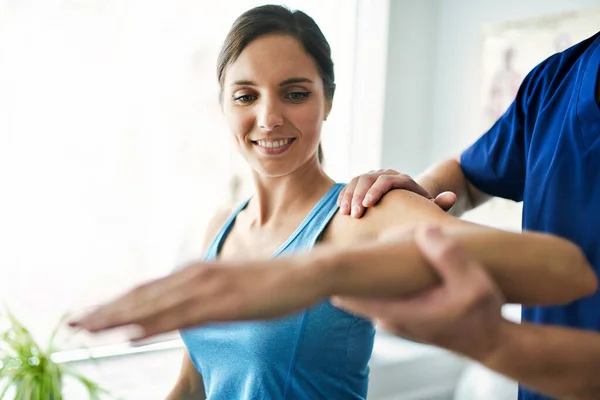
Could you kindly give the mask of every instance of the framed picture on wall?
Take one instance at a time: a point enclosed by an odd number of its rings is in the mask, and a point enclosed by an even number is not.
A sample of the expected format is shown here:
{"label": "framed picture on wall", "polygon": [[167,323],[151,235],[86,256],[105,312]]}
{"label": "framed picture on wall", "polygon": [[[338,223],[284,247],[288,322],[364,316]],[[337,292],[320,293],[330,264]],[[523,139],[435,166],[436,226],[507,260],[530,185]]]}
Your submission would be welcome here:
{"label": "framed picture on wall", "polygon": [[572,12],[526,20],[513,21],[497,24],[490,24],[483,27],[481,55],[482,70],[481,81],[481,96],[482,100],[480,118],[482,131],[486,130],[503,114],[514,99],[520,84],[529,71],[546,58],[571,46],[595,34],[600,28],[600,6],[586,11]]}
{"label": "framed picture on wall", "polygon": [[[600,29],[600,7],[595,7],[588,10],[551,15],[524,20],[519,20],[493,24],[487,24],[482,27],[481,50],[481,73],[479,123],[479,131],[486,132],[498,118],[502,116],[514,99],[523,79],[535,66],[551,55],[560,52],[593,35]],[[464,218],[497,227],[517,231],[521,229],[522,204],[496,198],[484,206],[467,214]]]}

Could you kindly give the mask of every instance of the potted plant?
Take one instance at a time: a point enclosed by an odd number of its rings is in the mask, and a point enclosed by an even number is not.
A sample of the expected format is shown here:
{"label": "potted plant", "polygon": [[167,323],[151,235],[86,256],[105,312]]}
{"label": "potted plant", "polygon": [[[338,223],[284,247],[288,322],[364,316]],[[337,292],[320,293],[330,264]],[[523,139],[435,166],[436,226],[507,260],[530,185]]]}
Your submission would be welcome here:
{"label": "potted plant", "polygon": [[90,400],[100,400],[102,394],[108,394],[108,392],[97,384],[79,373],[66,364],[60,364],[52,361],[51,356],[57,349],[54,342],[58,330],[65,318],[63,317],[52,332],[49,342],[45,349],[39,346],[30,333],[11,312],[7,310],[5,318],[8,328],[0,332],[0,400],[8,400],[7,395],[12,392],[14,400],[63,400],[63,378],[69,375],[85,387]]}

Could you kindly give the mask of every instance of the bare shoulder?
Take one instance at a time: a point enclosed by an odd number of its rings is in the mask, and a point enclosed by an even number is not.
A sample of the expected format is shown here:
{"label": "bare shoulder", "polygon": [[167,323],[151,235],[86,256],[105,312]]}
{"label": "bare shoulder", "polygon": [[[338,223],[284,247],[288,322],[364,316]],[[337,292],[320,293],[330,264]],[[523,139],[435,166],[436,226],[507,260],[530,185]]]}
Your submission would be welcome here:
{"label": "bare shoulder", "polygon": [[396,189],[385,194],[379,203],[375,206],[371,208],[364,217],[374,219],[385,217],[391,217],[399,213],[403,213],[403,219],[414,222],[442,218],[446,218],[447,214],[431,201],[413,192],[401,189]]}
{"label": "bare shoulder", "polygon": [[190,262],[196,261],[200,259],[205,255],[206,251],[223,225],[227,220],[232,211],[232,208],[221,208],[216,211],[207,221],[205,216],[201,221],[195,220],[191,221],[184,236],[184,240],[180,247],[179,251],[177,264],[172,271],[177,271],[186,266]]}
{"label": "bare shoulder", "polygon": [[233,211],[232,207],[223,207],[215,212],[215,213],[210,219],[206,227],[203,244],[203,253],[205,252],[214,238],[219,232]]}
{"label": "bare shoulder", "polygon": [[431,201],[417,194],[406,190],[396,189],[387,193],[377,205],[367,209],[365,215],[358,220],[338,213],[332,220],[324,238],[329,243],[339,245],[351,245],[379,238],[381,234],[388,230],[394,229],[411,228],[420,223],[433,223],[443,225],[451,224],[459,220],[447,214]]}

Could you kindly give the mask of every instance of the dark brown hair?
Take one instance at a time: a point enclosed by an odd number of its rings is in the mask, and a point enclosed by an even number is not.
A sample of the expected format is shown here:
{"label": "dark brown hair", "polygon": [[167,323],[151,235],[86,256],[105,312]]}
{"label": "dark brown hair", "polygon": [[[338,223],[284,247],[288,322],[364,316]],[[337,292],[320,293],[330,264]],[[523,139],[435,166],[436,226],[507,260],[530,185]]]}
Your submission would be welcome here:
{"label": "dark brown hair", "polygon": [[[302,11],[292,11],[285,7],[277,5],[265,5],[250,9],[237,18],[231,28],[220,51],[217,64],[217,76],[222,91],[224,82],[225,70],[231,63],[235,62],[246,46],[255,39],[270,34],[278,34],[290,36],[298,41],[304,49],[316,62],[323,84],[325,97],[329,101],[333,100],[335,89],[334,67],[329,44],[315,21]],[[319,143],[318,154],[319,161],[323,162],[323,152]]]}

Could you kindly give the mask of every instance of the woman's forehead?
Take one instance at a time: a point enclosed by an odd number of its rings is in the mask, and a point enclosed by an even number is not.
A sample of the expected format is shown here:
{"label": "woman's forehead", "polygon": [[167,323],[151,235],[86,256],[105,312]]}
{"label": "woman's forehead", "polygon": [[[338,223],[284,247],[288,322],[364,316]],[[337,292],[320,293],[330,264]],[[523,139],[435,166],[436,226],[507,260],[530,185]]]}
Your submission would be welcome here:
{"label": "woman's forehead", "polygon": [[291,78],[301,77],[309,79],[316,84],[320,79],[319,71],[315,61],[304,49],[299,41],[289,36],[275,35],[269,35],[254,40],[246,46],[237,59],[227,67],[225,74],[226,86],[239,81],[250,81],[260,84],[280,83]]}

